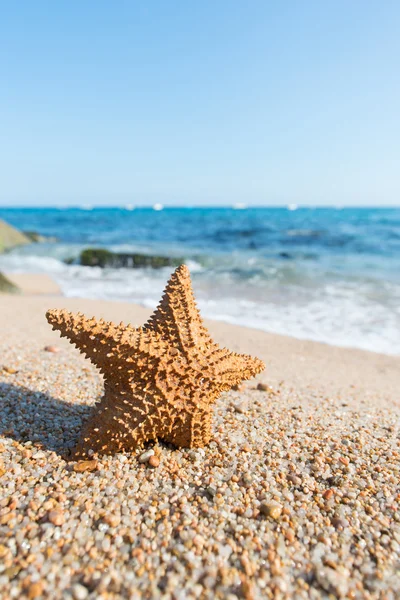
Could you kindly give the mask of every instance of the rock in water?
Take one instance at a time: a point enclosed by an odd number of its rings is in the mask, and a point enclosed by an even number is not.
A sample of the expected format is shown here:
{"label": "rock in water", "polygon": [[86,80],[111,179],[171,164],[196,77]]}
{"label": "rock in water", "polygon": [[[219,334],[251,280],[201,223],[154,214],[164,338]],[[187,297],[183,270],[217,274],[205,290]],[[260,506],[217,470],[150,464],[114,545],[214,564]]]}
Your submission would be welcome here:
{"label": "rock in water", "polygon": [[160,268],[168,266],[176,266],[182,263],[182,259],[162,256],[158,256],[135,253],[115,253],[105,249],[88,248],[82,251],[80,257],[80,264],[84,266],[98,266],[102,268],[108,267],[113,268],[142,268],[146,267],[155,268]]}
{"label": "rock in water", "polygon": [[158,307],[146,324],[139,328],[111,323],[62,310],[49,310],[46,315],[50,324],[80,349],[103,373],[105,381],[105,393],[100,403],[96,405],[92,417],[84,427],[73,454],[75,458],[87,457],[90,450],[108,454],[124,450],[132,450],[148,441],[160,439],[179,447],[201,447],[209,442],[211,434],[212,406],[221,393],[262,371],[265,363],[248,355],[240,355],[220,347],[213,341],[204,325],[195,302],[188,268],[183,264],[173,273]]}

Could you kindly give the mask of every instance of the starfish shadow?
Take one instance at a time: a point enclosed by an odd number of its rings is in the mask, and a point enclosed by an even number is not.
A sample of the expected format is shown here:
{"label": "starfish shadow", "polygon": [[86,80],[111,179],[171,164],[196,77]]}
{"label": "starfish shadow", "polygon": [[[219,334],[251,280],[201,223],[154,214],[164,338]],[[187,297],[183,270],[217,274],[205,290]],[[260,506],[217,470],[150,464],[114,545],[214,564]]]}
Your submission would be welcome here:
{"label": "starfish shadow", "polygon": [[31,441],[34,445],[39,445],[44,449],[53,451],[60,455],[64,455],[72,447],[76,444],[83,424],[90,416],[94,406],[69,403],[55,398],[45,393],[36,391],[28,388],[0,382],[0,436],[6,436],[20,442],[26,442]]}

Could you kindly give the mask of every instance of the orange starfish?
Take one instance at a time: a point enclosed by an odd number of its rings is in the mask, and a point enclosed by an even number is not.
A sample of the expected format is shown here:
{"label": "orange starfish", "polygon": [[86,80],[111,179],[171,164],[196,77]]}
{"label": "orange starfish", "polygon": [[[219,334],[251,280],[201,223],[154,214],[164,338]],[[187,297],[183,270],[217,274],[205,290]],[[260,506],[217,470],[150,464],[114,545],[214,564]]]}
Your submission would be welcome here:
{"label": "orange starfish", "polygon": [[88,318],[79,313],[73,314],[63,310],[49,310],[46,314],[48,322],[70,341],[98,367],[104,376],[105,388],[104,396],[94,408],[93,414],[84,427],[77,445],[73,452],[75,459],[87,456],[89,451],[108,454],[124,450],[132,450],[148,441],[160,439],[177,447],[200,447],[206,445],[211,438],[212,405],[222,392],[255,375],[264,369],[263,361],[247,355],[236,354],[214,343],[204,325],[195,302],[188,268],[183,264],[172,275],[159,305],[147,323],[139,328]]}

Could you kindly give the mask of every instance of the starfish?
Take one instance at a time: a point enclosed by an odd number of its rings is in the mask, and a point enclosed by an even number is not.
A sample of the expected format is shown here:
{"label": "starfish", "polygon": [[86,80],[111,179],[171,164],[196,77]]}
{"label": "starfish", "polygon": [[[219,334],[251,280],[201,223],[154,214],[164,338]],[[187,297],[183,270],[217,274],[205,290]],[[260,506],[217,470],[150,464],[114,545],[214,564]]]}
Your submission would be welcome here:
{"label": "starfish", "polygon": [[73,344],[99,368],[104,377],[104,396],[94,407],[92,416],[84,426],[77,444],[71,453],[75,459],[83,458],[93,453],[110,454],[124,450],[131,451],[147,442],[159,439],[179,447],[203,447],[211,439],[212,406],[221,393],[262,371],[265,363],[248,355],[238,354],[221,347],[213,341],[204,325],[195,301],[188,268],[182,264],[171,276],[159,305],[145,325],[138,328],[85,317],[82,313],[73,314],[65,310],[49,310],[46,314],[48,322]]}

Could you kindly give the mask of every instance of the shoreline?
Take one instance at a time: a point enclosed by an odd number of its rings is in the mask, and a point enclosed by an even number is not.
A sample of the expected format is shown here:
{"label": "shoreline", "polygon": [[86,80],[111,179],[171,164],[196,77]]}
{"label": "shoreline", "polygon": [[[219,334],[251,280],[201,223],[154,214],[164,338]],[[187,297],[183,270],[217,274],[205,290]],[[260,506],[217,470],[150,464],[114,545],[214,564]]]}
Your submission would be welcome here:
{"label": "shoreline", "polygon": [[[3,272],[10,281],[19,288],[23,296],[47,296],[49,299],[55,296],[64,298],[75,301],[90,302],[94,303],[119,304],[126,306],[131,306],[135,309],[147,311],[149,314],[154,310],[138,303],[115,299],[110,300],[108,299],[90,298],[82,296],[66,296],[57,282],[52,276],[40,273],[20,273],[8,272],[7,270]],[[210,317],[203,317],[206,322],[222,323],[228,326],[236,327],[286,339],[300,342],[317,344],[347,351],[363,352],[384,357],[388,357],[396,359],[400,359],[400,354],[384,353],[349,345],[333,344],[326,341],[304,337],[298,337],[288,334],[280,333],[263,329],[258,327],[236,323],[227,320]]]}
{"label": "shoreline", "polygon": [[[394,403],[400,402],[396,394],[400,381],[400,357],[354,348],[349,348],[267,332],[257,329],[210,319],[203,319],[217,342],[238,352],[259,354],[266,364],[266,369],[261,376],[272,381],[275,385],[284,380],[301,389],[310,386],[329,394],[348,393],[352,396],[378,394],[383,397],[391,397]],[[139,326],[149,319],[152,310],[133,303],[62,296],[61,293],[49,294],[49,290],[56,289],[51,279],[28,276],[26,290],[32,290],[36,282],[44,285],[39,293],[15,295],[0,294],[0,326],[4,330],[8,328],[10,335],[17,337],[23,331],[33,327],[36,338],[41,340],[43,344],[58,344],[69,345],[63,340],[59,340],[58,335],[50,330],[44,316],[48,308],[65,308],[73,312],[82,312],[88,316],[102,317],[108,320]],[[18,314],[18,324],[14,322],[15,314]],[[18,281],[23,282],[25,276]]]}

